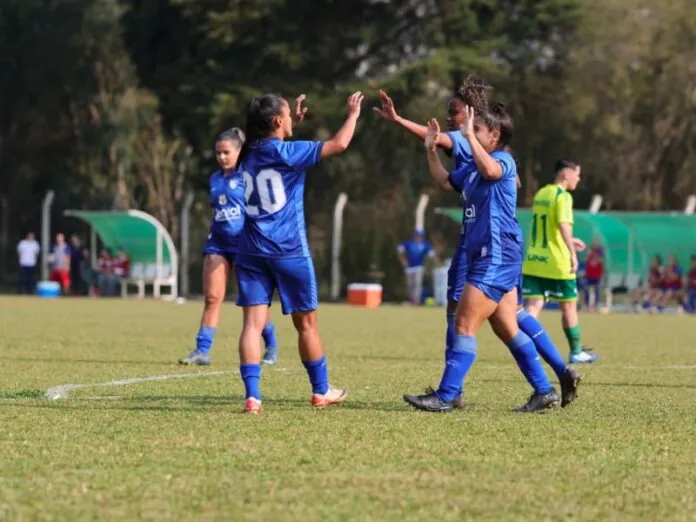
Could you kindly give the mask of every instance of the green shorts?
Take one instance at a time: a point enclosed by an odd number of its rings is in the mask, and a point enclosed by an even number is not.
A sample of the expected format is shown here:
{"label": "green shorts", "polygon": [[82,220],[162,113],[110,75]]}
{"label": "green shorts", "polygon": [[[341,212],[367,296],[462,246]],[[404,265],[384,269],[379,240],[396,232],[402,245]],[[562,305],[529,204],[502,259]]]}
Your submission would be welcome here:
{"label": "green shorts", "polygon": [[575,279],[569,279],[565,280],[559,279],[552,279],[533,276],[523,275],[522,290],[524,298],[544,298],[545,300],[562,301],[570,301],[577,300],[578,295],[577,288],[577,284]]}

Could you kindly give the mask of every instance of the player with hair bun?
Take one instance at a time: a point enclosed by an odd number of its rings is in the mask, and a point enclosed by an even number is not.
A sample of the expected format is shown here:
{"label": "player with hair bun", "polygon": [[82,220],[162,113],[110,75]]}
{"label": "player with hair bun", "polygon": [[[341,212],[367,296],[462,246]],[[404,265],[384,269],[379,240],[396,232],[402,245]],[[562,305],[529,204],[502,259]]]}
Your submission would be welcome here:
{"label": "player with hair bun", "polygon": [[[439,132],[439,124],[434,139],[435,146],[441,148],[453,157],[455,170],[473,166],[475,162],[469,142],[459,128],[466,120],[468,107],[478,114],[483,115],[484,123],[493,128],[497,128],[500,135],[500,150],[510,153],[509,143],[512,133],[512,122],[503,104],[494,104],[489,108],[487,92],[491,89],[482,79],[467,77],[448,102],[447,132]],[[533,341],[537,352],[551,365],[558,377],[562,392],[562,405],[567,407],[576,397],[580,376],[566,365],[552,341],[539,322],[525,314],[521,305],[521,273],[517,281],[518,308],[523,313],[517,316],[519,326]],[[454,326],[455,313],[466,281],[464,275],[467,271],[467,258],[464,254],[466,214],[465,214],[460,239],[460,247],[456,250],[448,274],[448,288],[446,358],[451,352],[455,337]],[[392,100],[384,91],[380,91],[381,107],[373,109],[384,118],[398,124],[422,139],[427,139],[429,128],[407,120],[397,114]],[[453,407],[463,407],[461,386],[452,403]],[[444,190],[453,190],[449,182],[437,184]],[[522,245],[522,234],[517,226],[517,242]],[[519,177],[515,175],[515,186],[519,187]],[[425,391],[432,392],[432,388]]]}

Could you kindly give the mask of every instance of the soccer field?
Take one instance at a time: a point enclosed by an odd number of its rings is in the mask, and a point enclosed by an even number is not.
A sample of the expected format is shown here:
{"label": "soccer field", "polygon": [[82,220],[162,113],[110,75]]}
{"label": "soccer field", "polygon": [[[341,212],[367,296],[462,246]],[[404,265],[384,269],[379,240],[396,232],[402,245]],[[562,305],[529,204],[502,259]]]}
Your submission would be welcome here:
{"label": "soccer field", "polygon": [[[174,363],[191,349],[201,305],[125,300],[49,300],[1,298],[0,307],[0,520],[401,520],[694,520],[696,499],[696,318],[683,316],[583,315],[584,342],[596,348],[602,359],[593,366],[580,368],[584,378],[576,404],[541,415],[515,415],[510,409],[525,402],[530,392],[507,351],[484,327],[476,363],[466,387],[467,409],[449,414],[417,413],[402,402],[401,395],[438,383],[443,361],[444,310],[392,307],[370,310],[325,304],[320,310],[320,325],[329,358],[331,381],[350,388],[352,398],[343,407],[316,412],[309,406],[310,388],[295,349],[296,339],[288,318],[275,317],[281,350],[279,366],[263,368],[264,413],[258,417],[243,415],[243,388],[237,372],[236,342],[242,314],[231,303],[225,306],[210,369],[182,367]],[[559,315],[549,312],[541,318],[565,354]],[[64,384],[90,384],[73,390],[67,399],[47,400],[41,394]],[[161,375],[163,380],[136,381]]]}

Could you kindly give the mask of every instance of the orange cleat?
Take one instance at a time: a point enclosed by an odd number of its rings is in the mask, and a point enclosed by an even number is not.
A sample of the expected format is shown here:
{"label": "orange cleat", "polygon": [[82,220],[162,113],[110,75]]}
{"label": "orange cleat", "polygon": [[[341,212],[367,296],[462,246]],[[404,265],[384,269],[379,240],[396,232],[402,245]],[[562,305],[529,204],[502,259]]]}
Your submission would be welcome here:
{"label": "orange cleat", "polygon": [[349,395],[349,394],[347,389],[335,388],[331,386],[325,394],[312,394],[311,403],[314,408],[324,408],[333,405],[342,403],[346,401]]}

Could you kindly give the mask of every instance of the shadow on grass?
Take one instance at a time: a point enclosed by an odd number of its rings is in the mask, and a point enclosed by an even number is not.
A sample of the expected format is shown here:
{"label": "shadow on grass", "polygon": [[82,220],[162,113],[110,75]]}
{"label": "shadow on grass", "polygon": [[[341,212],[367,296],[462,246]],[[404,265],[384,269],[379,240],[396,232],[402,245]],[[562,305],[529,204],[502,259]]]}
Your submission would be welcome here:
{"label": "shadow on grass", "polygon": [[[23,400],[10,401],[0,403],[0,407],[7,406],[37,408],[62,409],[72,409],[89,405],[89,409],[106,410],[147,411],[205,411],[222,406],[231,406],[231,413],[240,413],[245,399],[242,395],[222,396],[167,396],[155,395],[133,396],[110,396],[106,395],[95,397],[74,397],[54,401],[33,397],[16,397]],[[396,399],[392,401],[369,402],[361,401],[349,401],[337,408],[328,409],[339,409],[370,411],[405,411],[410,410],[406,404],[401,405]],[[272,408],[276,407],[280,410],[297,409],[312,410],[308,399],[280,398],[263,398],[264,406]],[[165,404],[174,401],[187,403],[185,405]]]}
{"label": "shadow on grass", "polygon": [[343,359],[364,360],[368,361],[371,360],[375,360],[393,362],[401,362],[418,361],[432,362],[436,361],[441,362],[430,356],[401,356],[379,355],[368,355],[346,354],[342,353],[333,357],[338,360]]}
{"label": "shadow on grass", "polygon": [[[617,382],[600,382],[590,381],[583,379],[580,389],[591,387],[616,387],[639,388],[673,389],[696,389],[696,384],[681,384],[659,383]],[[478,382],[493,383],[504,383],[511,384],[520,383],[519,379],[492,379],[486,378],[484,379],[477,379]],[[552,379],[552,384],[557,385]]]}

